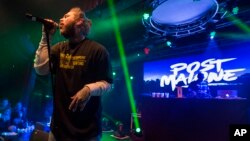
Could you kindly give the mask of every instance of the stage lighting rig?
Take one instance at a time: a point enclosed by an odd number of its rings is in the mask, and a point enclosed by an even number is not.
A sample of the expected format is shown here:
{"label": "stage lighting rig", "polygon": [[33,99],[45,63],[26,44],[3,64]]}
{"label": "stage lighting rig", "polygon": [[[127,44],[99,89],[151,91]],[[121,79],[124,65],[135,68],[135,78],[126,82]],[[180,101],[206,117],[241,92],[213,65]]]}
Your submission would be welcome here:
{"label": "stage lighting rig", "polygon": [[211,0],[157,0],[148,0],[146,4],[146,9],[151,9],[151,11],[145,11],[149,14],[146,19],[144,14],[142,19],[142,23],[146,29],[147,32],[153,33],[154,36],[171,36],[177,38],[185,37],[188,36],[206,31],[206,27],[208,23],[216,23],[220,21],[229,11],[225,10],[231,1],[236,1],[234,0],[225,0],[223,1]]}

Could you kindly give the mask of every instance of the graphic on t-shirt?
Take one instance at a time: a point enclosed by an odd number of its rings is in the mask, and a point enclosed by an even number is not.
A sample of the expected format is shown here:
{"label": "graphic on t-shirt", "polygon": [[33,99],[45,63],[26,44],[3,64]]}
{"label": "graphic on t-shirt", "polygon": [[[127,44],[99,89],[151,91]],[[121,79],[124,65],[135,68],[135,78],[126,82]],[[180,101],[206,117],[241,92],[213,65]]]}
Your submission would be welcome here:
{"label": "graphic on t-shirt", "polygon": [[69,54],[60,53],[60,68],[69,69],[74,69],[75,66],[84,66],[84,64],[86,61],[86,56],[73,56]]}

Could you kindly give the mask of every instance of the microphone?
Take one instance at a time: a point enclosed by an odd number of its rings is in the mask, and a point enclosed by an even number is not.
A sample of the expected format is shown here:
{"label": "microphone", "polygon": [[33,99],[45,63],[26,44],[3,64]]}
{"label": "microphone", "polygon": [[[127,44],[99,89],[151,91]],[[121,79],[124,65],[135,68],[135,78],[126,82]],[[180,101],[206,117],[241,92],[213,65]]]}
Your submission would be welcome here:
{"label": "microphone", "polygon": [[58,26],[59,25],[55,22],[48,21],[42,18],[34,16],[28,13],[25,14],[27,18],[33,21],[39,22],[43,24],[45,26],[49,28],[52,28],[56,26],[57,28]]}

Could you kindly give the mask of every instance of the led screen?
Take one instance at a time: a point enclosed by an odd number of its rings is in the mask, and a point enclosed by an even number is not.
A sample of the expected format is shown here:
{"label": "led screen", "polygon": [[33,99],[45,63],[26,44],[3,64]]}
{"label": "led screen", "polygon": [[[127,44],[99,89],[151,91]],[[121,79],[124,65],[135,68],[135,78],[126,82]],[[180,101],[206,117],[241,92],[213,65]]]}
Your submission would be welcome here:
{"label": "led screen", "polygon": [[184,90],[188,87],[189,83],[197,79],[196,77],[197,73],[201,71],[205,74],[205,79],[208,81],[209,85],[213,91],[213,95],[216,96],[218,90],[223,90],[233,89],[239,91],[240,87],[245,84],[245,80],[241,79],[242,78],[250,73],[250,54],[249,56],[250,45],[247,43],[240,43],[220,48],[215,45],[212,46],[202,53],[183,56],[173,58],[169,58],[147,62],[144,63],[144,94],[149,94],[149,95],[157,93],[174,95],[176,92],[176,86],[182,86]]}

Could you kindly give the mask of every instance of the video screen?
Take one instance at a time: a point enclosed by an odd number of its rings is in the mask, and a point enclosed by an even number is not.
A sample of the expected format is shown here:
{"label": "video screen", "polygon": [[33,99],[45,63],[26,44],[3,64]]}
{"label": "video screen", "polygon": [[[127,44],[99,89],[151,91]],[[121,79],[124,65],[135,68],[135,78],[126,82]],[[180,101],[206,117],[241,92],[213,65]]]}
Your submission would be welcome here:
{"label": "video screen", "polygon": [[208,84],[211,89],[212,95],[215,96],[219,93],[236,93],[243,93],[243,89],[240,88],[247,82],[246,78],[250,73],[250,54],[249,56],[250,44],[248,43],[241,43],[221,48],[213,46],[202,53],[172,58],[169,58],[147,62],[144,62],[143,71],[144,89],[142,94],[147,95],[154,97],[176,97],[177,90],[177,86],[182,86],[184,95],[187,93],[186,89],[191,82],[197,79],[197,75],[199,72],[203,72],[204,78],[208,83]]}

